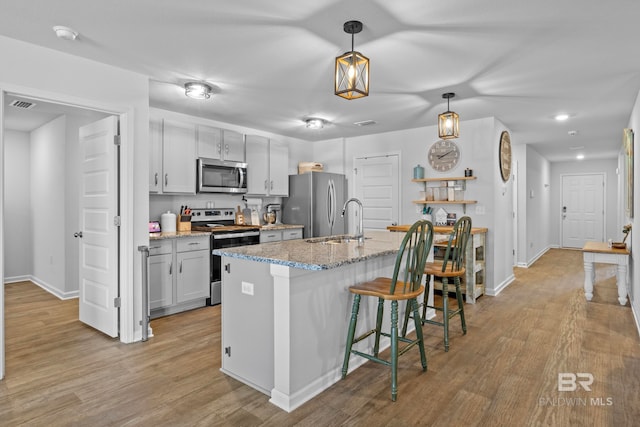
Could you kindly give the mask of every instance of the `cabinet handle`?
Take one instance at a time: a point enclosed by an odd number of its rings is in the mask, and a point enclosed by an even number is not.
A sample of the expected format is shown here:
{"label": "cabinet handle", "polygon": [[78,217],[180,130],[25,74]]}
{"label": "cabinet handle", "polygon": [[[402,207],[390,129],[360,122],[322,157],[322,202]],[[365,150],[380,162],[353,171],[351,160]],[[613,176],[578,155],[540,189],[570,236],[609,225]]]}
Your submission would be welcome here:
{"label": "cabinet handle", "polygon": [[200,245],[200,243],[198,242],[190,242],[189,245]]}
{"label": "cabinet handle", "polygon": [[229,152],[229,146],[227,143],[225,146],[225,153],[228,154]]}
{"label": "cabinet handle", "polygon": [[169,268],[169,275],[172,275],[172,263],[170,263]]}
{"label": "cabinet handle", "polygon": [[273,180],[271,180],[270,185],[270,189],[273,190],[274,185],[273,184]]}
{"label": "cabinet handle", "polygon": [[181,275],[182,271],[182,262],[181,260],[179,267],[179,272]]}
{"label": "cabinet handle", "polygon": [[268,188],[268,180],[265,180],[264,183],[264,189],[267,190]]}
{"label": "cabinet handle", "polygon": [[168,173],[165,173],[165,186],[169,185],[168,184]]}
{"label": "cabinet handle", "polygon": [[158,184],[158,174],[156,171],[155,176],[155,186],[159,185]]}
{"label": "cabinet handle", "polygon": [[230,264],[225,264],[225,271],[228,273],[230,273],[231,267],[230,269]]}
{"label": "cabinet handle", "polygon": [[217,153],[220,154],[221,152],[221,143],[217,143]]}

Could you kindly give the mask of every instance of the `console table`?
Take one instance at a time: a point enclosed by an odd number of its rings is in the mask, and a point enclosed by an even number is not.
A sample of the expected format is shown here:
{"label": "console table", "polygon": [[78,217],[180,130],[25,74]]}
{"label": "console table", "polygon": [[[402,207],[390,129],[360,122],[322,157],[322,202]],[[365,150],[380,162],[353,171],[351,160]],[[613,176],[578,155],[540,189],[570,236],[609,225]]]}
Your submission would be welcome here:
{"label": "console table", "polygon": [[625,305],[627,300],[627,268],[629,261],[629,251],[625,248],[610,248],[606,242],[590,242],[585,243],[583,249],[583,255],[585,276],[584,289],[587,301],[591,301],[593,294],[593,288],[595,280],[595,268],[594,263],[605,263],[617,265],[617,278],[618,300],[621,305]]}

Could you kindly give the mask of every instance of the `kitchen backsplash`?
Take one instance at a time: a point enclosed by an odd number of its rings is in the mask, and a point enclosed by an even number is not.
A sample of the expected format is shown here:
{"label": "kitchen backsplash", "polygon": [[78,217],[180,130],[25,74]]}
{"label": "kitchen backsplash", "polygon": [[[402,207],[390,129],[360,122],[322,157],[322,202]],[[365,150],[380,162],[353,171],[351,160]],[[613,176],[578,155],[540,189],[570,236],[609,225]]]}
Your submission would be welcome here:
{"label": "kitchen backsplash", "polygon": [[[187,195],[156,195],[150,194],[149,199],[149,220],[154,221],[159,221],[161,214],[170,211],[177,214],[181,206],[185,205],[193,208],[206,208],[209,203],[213,203],[214,208],[235,208],[240,205],[243,210],[246,206],[242,195],[238,195],[216,194],[213,193],[209,194]],[[282,203],[282,198],[278,197],[263,197],[262,209],[260,213],[260,219],[265,211],[264,207],[270,203]],[[254,198],[249,195],[244,198]]]}

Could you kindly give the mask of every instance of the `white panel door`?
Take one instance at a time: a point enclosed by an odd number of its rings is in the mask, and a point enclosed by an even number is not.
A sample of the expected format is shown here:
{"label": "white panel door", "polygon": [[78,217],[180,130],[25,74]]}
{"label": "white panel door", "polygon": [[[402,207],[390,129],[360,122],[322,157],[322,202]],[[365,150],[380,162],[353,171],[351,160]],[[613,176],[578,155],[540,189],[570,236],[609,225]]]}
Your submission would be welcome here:
{"label": "white panel door", "polygon": [[81,321],[112,337],[118,336],[118,310],[115,306],[115,300],[118,296],[118,228],[113,222],[117,214],[118,188],[118,154],[114,139],[118,129],[118,117],[112,116],[80,128],[81,170],[80,220],[81,229],[80,240],[80,266],[79,317]]}
{"label": "white panel door", "polygon": [[400,216],[399,197],[399,155],[386,155],[377,157],[357,158],[355,162],[356,173],[355,178],[355,190],[356,196],[363,204],[363,224],[365,231],[374,229],[385,230],[387,226],[397,224]]}
{"label": "white panel door", "polygon": [[562,177],[562,247],[582,248],[586,241],[603,241],[604,235],[604,176],[600,174],[589,174],[585,175],[566,175]]}

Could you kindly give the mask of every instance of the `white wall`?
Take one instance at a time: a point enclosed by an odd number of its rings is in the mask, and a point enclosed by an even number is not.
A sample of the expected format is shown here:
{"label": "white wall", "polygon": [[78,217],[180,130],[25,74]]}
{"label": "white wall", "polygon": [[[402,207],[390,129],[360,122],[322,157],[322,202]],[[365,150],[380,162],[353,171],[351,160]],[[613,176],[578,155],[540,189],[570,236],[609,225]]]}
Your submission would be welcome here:
{"label": "white wall", "polygon": [[518,197],[526,203],[526,235],[521,240],[524,244],[526,264],[529,265],[550,248],[550,217],[554,211],[550,207],[552,196],[552,188],[557,187],[551,183],[550,168],[550,162],[537,153],[533,148],[527,145],[526,154],[526,183]]}
{"label": "white wall", "polygon": [[60,292],[64,289],[65,277],[65,216],[65,176],[66,162],[65,155],[66,119],[63,115],[31,132],[31,164],[32,172],[30,193],[31,197],[31,217],[33,260],[33,269],[32,273],[34,280],[46,287],[50,287]]}
{"label": "white wall", "polygon": [[[640,256],[633,254],[633,247],[640,248],[640,161],[638,161],[640,153],[640,93],[639,93],[630,117],[629,126],[635,133],[633,151],[635,160],[634,163],[634,217],[630,218],[624,215],[623,223],[618,225],[621,231],[621,226],[625,224],[631,223],[633,228],[627,241],[632,252],[631,257],[629,277],[629,281],[631,304],[635,317],[638,330],[640,333],[640,298],[637,297],[640,295]],[[624,197],[620,205],[624,211]],[[626,182],[626,180],[621,181]]]}
{"label": "white wall", "polygon": [[[588,160],[564,162],[551,162],[551,192],[550,219],[550,245],[558,247],[562,246],[561,212],[562,206],[562,175],[601,173],[605,175],[605,230],[604,239],[620,240],[621,236],[617,226],[620,209],[624,209],[624,205],[620,206],[618,202],[618,176],[616,171],[618,160],[615,158],[611,159]],[[622,142],[622,130],[620,138]]]}
{"label": "white wall", "polygon": [[[468,205],[466,214],[472,218],[473,227],[487,227],[487,252],[488,256],[486,277],[487,293],[496,293],[513,280],[512,231],[512,180],[505,184],[501,180],[498,167],[498,143],[501,132],[507,128],[494,118],[487,118],[460,122],[460,136],[456,141],[461,151],[460,163],[451,171],[447,173],[434,172],[427,164],[427,152],[430,146],[438,140],[436,126],[430,126],[352,138],[323,141],[313,143],[313,156],[307,154],[306,149],[309,143],[301,143],[304,149],[292,143],[291,153],[297,154],[304,151],[305,157],[299,160],[323,162],[326,171],[346,174],[349,184],[349,195],[353,195],[353,163],[355,158],[387,153],[400,152],[400,223],[411,224],[421,217],[420,207],[413,203],[424,185],[412,183],[413,169],[418,163],[425,167],[425,177],[464,176],[464,171],[467,167],[472,169],[477,179],[468,183],[464,199],[477,200],[477,205]],[[446,205],[446,211],[457,213],[458,217],[463,216],[463,208],[459,205]],[[484,214],[477,213],[484,210]]]}
{"label": "white wall", "polygon": [[4,172],[5,185],[4,200],[5,204],[4,221],[4,235],[5,247],[10,249],[4,252],[5,276],[5,281],[9,282],[14,281],[27,280],[32,273],[32,244],[30,198],[30,183],[31,179],[30,156],[30,134],[25,132],[10,131],[5,133]]}

